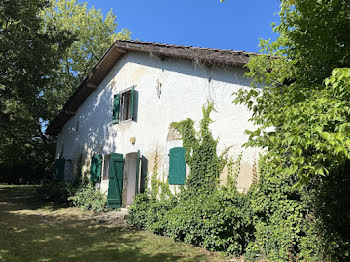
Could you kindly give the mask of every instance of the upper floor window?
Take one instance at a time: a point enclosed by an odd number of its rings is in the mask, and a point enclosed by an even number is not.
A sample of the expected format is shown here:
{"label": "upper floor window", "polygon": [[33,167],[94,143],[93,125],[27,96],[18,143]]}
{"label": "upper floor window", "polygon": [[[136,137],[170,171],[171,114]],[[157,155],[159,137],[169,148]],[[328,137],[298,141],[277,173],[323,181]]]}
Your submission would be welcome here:
{"label": "upper floor window", "polygon": [[123,91],[118,94],[114,95],[113,108],[113,115],[112,120],[113,124],[119,123],[121,121],[131,120],[135,120],[136,106],[136,92],[133,87]]}
{"label": "upper floor window", "polygon": [[132,119],[133,109],[133,103],[132,94],[132,90],[131,90],[122,94],[121,99],[121,121]]}

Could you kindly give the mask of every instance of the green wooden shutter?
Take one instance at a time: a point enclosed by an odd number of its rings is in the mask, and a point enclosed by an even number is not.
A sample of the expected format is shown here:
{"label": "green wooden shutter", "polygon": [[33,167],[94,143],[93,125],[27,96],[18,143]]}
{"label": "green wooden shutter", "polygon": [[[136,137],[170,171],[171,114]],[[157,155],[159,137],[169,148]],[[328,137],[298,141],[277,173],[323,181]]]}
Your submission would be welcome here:
{"label": "green wooden shutter", "polygon": [[148,160],[143,156],[141,156],[140,163],[141,161],[140,176],[141,174],[140,183],[140,193],[144,193],[147,185],[146,186],[148,171]]}
{"label": "green wooden shutter", "polygon": [[135,96],[135,92],[134,88],[132,88],[131,93],[130,107],[129,110],[129,119],[130,119],[134,120],[134,108]]}
{"label": "green wooden shutter", "polygon": [[182,147],[176,147],[171,149],[170,148],[169,159],[169,184],[176,185],[184,185],[186,177],[186,170],[185,153],[185,149]]}
{"label": "green wooden shutter", "polygon": [[116,94],[115,96],[114,94],[113,105],[113,110],[112,123],[115,124],[119,123],[119,118],[120,102],[120,94]]}
{"label": "green wooden shutter", "polygon": [[94,183],[99,182],[101,178],[102,159],[102,155],[98,155],[96,154],[92,156],[91,166],[90,181]]}
{"label": "green wooden shutter", "polygon": [[140,150],[138,150],[137,155],[136,170],[136,189],[135,191],[137,195],[139,192],[139,174],[140,168],[139,170],[140,162]]}
{"label": "green wooden shutter", "polygon": [[65,159],[56,159],[55,162],[54,173],[54,177],[53,175],[54,180],[59,181],[63,181],[64,179],[64,173],[65,163]]}
{"label": "green wooden shutter", "polygon": [[107,201],[107,207],[110,208],[120,208],[122,201],[123,178],[123,171],[124,167],[123,154],[111,153],[110,163],[109,168],[109,183]]}

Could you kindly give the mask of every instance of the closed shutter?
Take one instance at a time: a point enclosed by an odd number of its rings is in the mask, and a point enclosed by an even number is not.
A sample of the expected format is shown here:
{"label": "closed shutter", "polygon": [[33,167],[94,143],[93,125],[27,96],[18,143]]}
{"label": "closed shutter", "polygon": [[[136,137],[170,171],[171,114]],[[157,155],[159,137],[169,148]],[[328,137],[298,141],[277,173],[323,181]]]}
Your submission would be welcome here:
{"label": "closed shutter", "polygon": [[94,183],[99,182],[101,178],[101,174],[102,160],[102,155],[98,155],[96,154],[92,156],[91,166],[90,181]]}
{"label": "closed shutter", "polygon": [[119,123],[119,119],[120,103],[120,94],[116,94],[115,96],[114,94],[113,105],[113,110],[112,123],[115,124]]}
{"label": "closed shutter", "polygon": [[54,173],[54,177],[53,175],[54,180],[59,181],[63,181],[64,179],[65,160],[66,159],[56,159],[55,162]]}
{"label": "closed shutter", "polygon": [[170,150],[169,157],[169,184],[176,185],[184,185],[186,177],[186,170],[185,153],[185,149],[182,147],[175,147]]}

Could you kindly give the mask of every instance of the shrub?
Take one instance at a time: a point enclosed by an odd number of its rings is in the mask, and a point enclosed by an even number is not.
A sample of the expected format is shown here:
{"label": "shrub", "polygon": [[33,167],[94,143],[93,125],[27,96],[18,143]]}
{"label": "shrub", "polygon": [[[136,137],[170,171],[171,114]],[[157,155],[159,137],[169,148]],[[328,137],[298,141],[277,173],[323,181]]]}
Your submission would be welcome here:
{"label": "shrub", "polygon": [[[185,186],[181,186],[181,193],[176,196],[171,194],[168,183],[161,182],[157,179],[158,153],[156,152],[155,164],[151,178],[151,189],[142,194],[136,196],[133,204],[129,210],[128,220],[130,224],[157,234],[166,235],[176,240],[183,241],[215,251],[222,251],[230,255],[239,255],[243,253],[248,243],[253,237],[254,228],[251,219],[249,204],[249,194],[244,195],[237,192],[235,180],[239,170],[241,155],[236,162],[227,158],[228,148],[219,157],[216,153],[217,141],[213,137],[208,127],[210,123],[210,113],[214,108],[214,103],[208,103],[203,109],[203,116],[200,133],[196,133],[193,127],[194,122],[190,119],[176,123],[170,125],[179,131],[183,137],[184,146],[186,150],[186,161],[190,167],[190,172]],[[227,187],[219,188],[218,178],[227,162],[230,180]]]}
{"label": "shrub", "polygon": [[64,182],[52,181],[47,181],[43,183],[42,183],[40,187],[38,187],[37,192],[38,195],[40,199],[44,201],[53,202],[59,204],[67,203],[71,202],[68,199],[70,195],[70,192],[67,186]]}
{"label": "shrub", "polygon": [[147,220],[147,215],[150,203],[150,198],[147,193],[143,193],[135,196],[133,204],[132,204],[128,210],[127,221],[132,225],[140,229],[145,229]]}
{"label": "shrub", "polygon": [[243,253],[249,241],[253,236],[254,227],[250,218],[250,212],[248,204],[248,198],[243,194],[225,189],[222,189],[211,195],[202,195],[196,198],[191,198],[179,203],[174,209],[167,213],[167,221],[168,221],[166,234],[172,238],[196,245],[201,246],[213,251],[222,251],[230,255],[239,255]]}
{"label": "shrub", "polygon": [[88,184],[83,184],[76,192],[73,196],[69,197],[68,199],[72,201],[73,205],[74,205],[80,208],[85,211],[89,210],[96,211],[106,211],[107,209],[106,205],[107,201],[106,196],[100,192],[101,191],[95,189],[94,185],[91,183],[86,183]]}
{"label": "shrub", "polygon": [[293,175],[277,175],[272,161],[267,161],[264,157],[261,162],[261,175],[255,190],[252,190],[250,200],[256,232],[254,240],[248,245],[246,259],[263,258],[272,261],[347,261],[349,257],[349,219],[350,215],[349,206],[350,200],[346,195],[350,188],[350,181],[347,177],[350,170],[350,162],[347,168],[339,170],[336,176],[325,177],[322,182],[315,182],[311,180],[308,186],[301,188],[293,186],[298,178]]}
{"label": "shrub", "polygon": [[153,198],[146,193],[136,195],[133,205],[128,210],[127,222],[136,227],[141,229],[145,229],[154,233],[163,235],[166,228],[167,221],[166,214],[168,211],[175,207],[177,202],[177,198],[173,196],[171,197],[164,197],[159,199]]}
{"label": "shrub", "polygon": [[167,215],[168,211],[175,207],[177,202],[176,198],[170,198],[168,199],[158,200],[154,200],[150,201],[146,215],[147,215],[146,220],[145,229],[153,233],[163,235],[167,227],[168,222]]}

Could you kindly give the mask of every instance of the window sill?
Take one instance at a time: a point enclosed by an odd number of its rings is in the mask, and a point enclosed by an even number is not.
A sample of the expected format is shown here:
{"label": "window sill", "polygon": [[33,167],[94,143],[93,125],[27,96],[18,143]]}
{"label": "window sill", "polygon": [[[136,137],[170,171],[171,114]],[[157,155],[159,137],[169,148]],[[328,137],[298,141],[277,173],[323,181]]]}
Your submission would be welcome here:
{"label": "window sill", "polygon": [[134,121],[131,119],[127,119],[129,120],[118,121],[112,120],[112,124],[114,125],[119,124],[128,123]]}
{"label": "window sill", "polygon": [[124,120],[119,123],[126,123],[134,121],[131,119],[127,119],[129,120]]}

